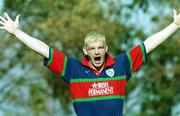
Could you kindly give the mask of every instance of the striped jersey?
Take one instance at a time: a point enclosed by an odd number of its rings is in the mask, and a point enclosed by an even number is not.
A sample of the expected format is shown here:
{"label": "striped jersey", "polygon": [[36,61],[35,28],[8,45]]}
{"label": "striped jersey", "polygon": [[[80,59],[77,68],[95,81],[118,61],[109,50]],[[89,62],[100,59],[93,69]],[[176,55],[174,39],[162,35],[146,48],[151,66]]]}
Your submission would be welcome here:
{"label": "striped jersey", "polygon": [[130,79],[131,75],[139,69],[142,64],[146,62],[146,53],[144,43],[136,46],[130,50],[125,53],[123,53],[114,58],[109,55],[108,54],[105,63],[105,67],[101,73],[99,73],[89,67],[87,58],[85,57],[81,62],[73,58],[67,56],[63,53],[55,49],[51,48],[50,47],[49,58],[44,60],[44,65],[48,67],[66,82],[70,88],[71,96],[73,100],[73,105],[77,116],[122,116],[125,91],[127,81]]}

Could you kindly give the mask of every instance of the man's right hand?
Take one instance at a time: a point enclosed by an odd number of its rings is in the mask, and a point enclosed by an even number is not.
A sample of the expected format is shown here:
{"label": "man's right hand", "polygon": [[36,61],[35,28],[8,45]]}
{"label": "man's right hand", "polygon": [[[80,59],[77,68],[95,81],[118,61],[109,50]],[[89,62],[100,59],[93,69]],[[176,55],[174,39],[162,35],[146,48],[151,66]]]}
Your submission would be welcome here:
{"label": "man's right hand", "polygon": [[0,17],[1,21],[0,19],[0,24],[2,24],[2,27],[1,25],[0,29],[4,29],[10,33],[12,34],[16,34],[15,33],[18,28],[19,24],[19,16],[21,15],[17,15],[15,21],[14,21],[9,17],[7,13],[4,13],[6,18],[5,18],[1,16]]}
{"label": "man's right hand", "polygon": [[7,13],[5,13],[5,18],[1,16],[0,17],[0,24],[3,26],[0,26],[0,29],[3,29],[7,31],[12,34],[14,34],[17,38],[18,39],[22,42],[28,47],[32,50],[47,58],[49,58],[49,46],[43,42],[33,37],[32,37],[19,29],[18,27],[19,25],[19,16],[21,15],[17,15],[15,21],[14,21],[9,17]]}

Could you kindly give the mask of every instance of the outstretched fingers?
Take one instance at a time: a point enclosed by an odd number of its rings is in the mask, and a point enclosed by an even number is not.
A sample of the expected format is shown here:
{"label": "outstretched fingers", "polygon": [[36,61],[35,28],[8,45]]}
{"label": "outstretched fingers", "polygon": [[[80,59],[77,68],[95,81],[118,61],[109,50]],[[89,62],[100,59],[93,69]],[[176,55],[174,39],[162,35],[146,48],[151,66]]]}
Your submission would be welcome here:
{"label": "outstretched fingers", "polygon": [[14,34],[15,32],[18,28],[19,20],[19,16],[17,16],[15,21],[14,21],[9,17],[7,13],[4,13],[5,17],[0,16],[0,29],[3,29],[9,32],[10,33]]}
{"label": "outstretched fingers", "polygon": [[3,27],[0,27],[0,29],[5,29],[4,25]]}
{"label": "outstretched fingers", "polygon": [[4,14],[6,17],[8,21],[12,21],[10,17],[9,17],[7,13],[4,13]]}
{"label": "outstretched fingers", "polygon": [[1,15],[0,18],[3,22],[7,22],[7,20],[5,20],[5,17],[4,19]]}
{"label": "outstretched fingers", "polygon": [[5,25],[5,23],[1,21],[0,20],[0,24]]}

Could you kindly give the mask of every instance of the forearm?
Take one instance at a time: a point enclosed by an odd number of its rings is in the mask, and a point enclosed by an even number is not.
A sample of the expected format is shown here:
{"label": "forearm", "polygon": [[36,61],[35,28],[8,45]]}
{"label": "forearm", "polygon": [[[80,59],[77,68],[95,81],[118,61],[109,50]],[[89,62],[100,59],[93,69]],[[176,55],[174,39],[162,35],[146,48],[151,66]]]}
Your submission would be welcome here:
{"label": "forearm", "polygon": [[30,36],[22,31],[18,29],[17,29],[14,34],[16,37],[28,47],[34,51],[47,58],[49,58],[49,46],[43,42],[37,39]]}
{"label": "forearm", "polygon": [[144,41],[145,49],[146,47],[146,52],[148,53],[158,46],[160,44],[163,42],[170,36],[178,29],[177,25],[173,23],[171,23],[171,24],[166,27],[166,28],[161,31],[156,33],[149,37]]}

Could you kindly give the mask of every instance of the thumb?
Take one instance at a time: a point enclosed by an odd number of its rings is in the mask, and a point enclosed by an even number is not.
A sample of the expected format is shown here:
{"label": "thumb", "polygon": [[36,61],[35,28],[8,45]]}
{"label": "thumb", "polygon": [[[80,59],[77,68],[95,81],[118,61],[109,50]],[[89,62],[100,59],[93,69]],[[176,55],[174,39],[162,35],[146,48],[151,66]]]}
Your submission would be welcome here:
{"label": "thumb", "polygon": [[16,24],[19,24],[19,19],[20,15],[17,15],[15,21]]}
{"label": "thumb", "polygon": [[175,9],[173,9],[174,15],[173,17],[175,18],[177,15],[177,13]]}

